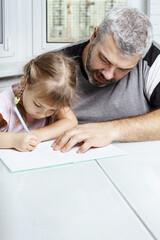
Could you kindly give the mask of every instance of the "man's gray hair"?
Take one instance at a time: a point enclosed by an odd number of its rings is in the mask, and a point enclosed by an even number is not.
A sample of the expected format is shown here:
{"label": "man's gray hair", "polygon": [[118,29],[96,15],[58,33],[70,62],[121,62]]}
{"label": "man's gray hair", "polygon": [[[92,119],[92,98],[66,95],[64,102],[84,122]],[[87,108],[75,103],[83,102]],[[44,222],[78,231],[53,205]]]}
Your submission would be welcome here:
{"label": "man's gray hair", "polygon": [[108,13],[103,21],[100,25],[98,29],[96,38],[94,43],[96,44],[97,42],[102,40],[106,35],[113,34],[114,40],[122,55],[127,56],[135,56],[139,55],[143,57],[145,56],[149,49],[152,43],[152,26],[150,22],[148,17],[143,13],[138,10],[138,9],[125,6],[119,6],[111,9]]}

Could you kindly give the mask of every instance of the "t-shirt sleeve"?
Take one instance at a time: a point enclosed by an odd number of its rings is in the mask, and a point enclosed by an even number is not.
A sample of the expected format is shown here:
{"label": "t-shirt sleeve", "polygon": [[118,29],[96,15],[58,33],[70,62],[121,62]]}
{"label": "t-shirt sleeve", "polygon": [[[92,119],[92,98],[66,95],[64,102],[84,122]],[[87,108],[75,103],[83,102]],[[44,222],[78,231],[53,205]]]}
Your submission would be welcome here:
{"label": "t-shirt sleeve", "polygon": [[160,107],[160,55],[159,55],[151,67],[149,71],[146,87],[146,90],[147,94],[151,107],[156,108]]}
{"label": "t-shirt sleeve", "polygon": [[160,108],[160,51],[157,47],[153,46],[152,46],[150,50],[150,52],[146,58],[147,63],[149,70],[147,78],[145,82],[145,93],[147,98],[150,105],[153,109]]}
{"label": "t-shirt sleeve", "polygon": [[0,131],[3,132],[1,131],[6,131],[8,130],[9,114],[9,110],[6,105],[5,98],[4,100],[3,96],[0,96]]}

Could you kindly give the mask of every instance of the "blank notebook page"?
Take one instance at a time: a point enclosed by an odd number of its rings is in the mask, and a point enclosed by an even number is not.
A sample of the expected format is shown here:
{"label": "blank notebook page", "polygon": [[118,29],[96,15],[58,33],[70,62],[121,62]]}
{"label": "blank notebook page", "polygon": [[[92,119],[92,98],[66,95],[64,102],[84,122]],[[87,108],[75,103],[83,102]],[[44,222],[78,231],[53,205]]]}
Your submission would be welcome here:
{"label": "blank notebook page", "polygon": [[48,141],[46,142],[40,143],[36,148],[36,149],[31,152],[19,152],[13,149],[1,149],[0,152],[0,158],[2,161],[7,167],[11,172],[23,171],[43,168],[46,167],[56,166],[61,165],[72,163],[85,162],[85,161],[96,160],[104,158],[114,157],[117,156],[126,155],[126,152],[125,152],[119,148],[112,145],[109,145],[105,147],[101,148],[93,148],[82,154],[77,154],[78,147],[76,147],[72,148],[69,152],[65,153],[61,153],[60,151],[54,151],[50,145],[54,142],[52,141]]}

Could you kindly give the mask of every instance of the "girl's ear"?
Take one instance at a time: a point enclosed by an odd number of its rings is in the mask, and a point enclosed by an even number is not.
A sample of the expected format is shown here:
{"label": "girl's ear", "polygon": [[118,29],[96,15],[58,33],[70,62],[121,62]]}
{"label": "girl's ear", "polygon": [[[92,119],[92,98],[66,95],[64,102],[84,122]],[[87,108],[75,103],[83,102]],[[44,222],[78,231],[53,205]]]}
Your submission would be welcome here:
{"label": "girl's ear", "polygon": [[90,39],[90,43],[94,43],[93,42],[96,36],[98,30],[98,26],[97,25],[94,29],[94,31]]}

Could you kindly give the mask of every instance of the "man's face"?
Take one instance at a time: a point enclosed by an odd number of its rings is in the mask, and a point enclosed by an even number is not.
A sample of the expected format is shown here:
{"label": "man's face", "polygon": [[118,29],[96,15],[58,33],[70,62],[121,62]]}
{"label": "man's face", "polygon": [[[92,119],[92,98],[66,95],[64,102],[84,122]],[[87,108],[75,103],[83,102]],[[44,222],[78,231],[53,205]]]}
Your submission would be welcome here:
{"label": "man's face", "polygon": [[97,42],[95,46],[94,41],[92,41],[87,54],[85,64],[85,69],[88,75],[89,79],[90,82],[95,85],[101,87],[118,81],[121,79],[131,71],[133,67],[137,64],[140,59],[140,56],[136,56],[128,57],[124,56],[120,53],[118,48],[115,43],[114,39],[111,35],[107,35],[101,42]]}

